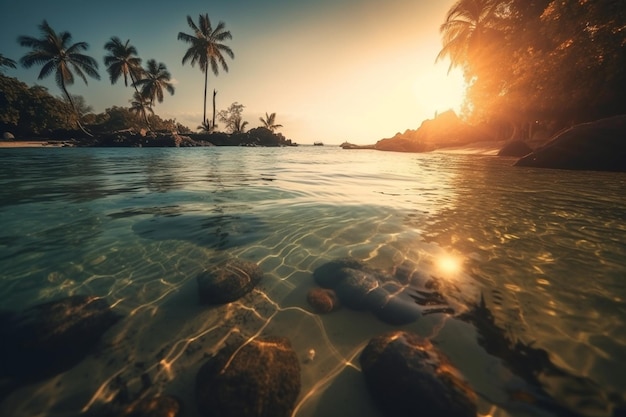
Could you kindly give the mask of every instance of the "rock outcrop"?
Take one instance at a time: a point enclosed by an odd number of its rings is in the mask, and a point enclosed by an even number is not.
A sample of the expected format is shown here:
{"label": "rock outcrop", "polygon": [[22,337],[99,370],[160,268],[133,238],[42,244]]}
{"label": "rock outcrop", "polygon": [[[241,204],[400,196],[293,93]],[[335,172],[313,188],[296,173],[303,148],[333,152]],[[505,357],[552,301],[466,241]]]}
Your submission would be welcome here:
{"label": "rock outcrop", "polygon": [[621,115],[575,126],[559,134],[545,145],[517,161],[516,166],[579,170],[612,171],[626,172],[626,115]]}
{"label": "rock outcrop", "polygon": [[525,142],[521,140],[513,140],[505,143],[504,145],[497,154],[499,156],[518,157],[522,157],[532,152],[532,148]]}
{"label": "rock outcrop", "polygon": [[441,352],[436,349],[428,340],[423,340],[412,333],[397,331],[374,337],[360,354],[360,362],[369,393],[386,416],[403,417],[421,416],[438,417],[475,417],[477,412],[476,395],[460,374]]}
{"label": "rock outcrop", "polygon": [[398,133],[391,138],[383,139],[376,143],[375,149],[380,150],[406,152],[424,152],[443,147],[458,146],[474,142],[484,141],[490,137],[480,130],[461,121],[454,112],[450,110],[439,115],[432,119],[423,121],[418,130],[408,130],[403,133]]}
{"label": "rock outcrop", "polygon": [[232,417],[287,417],[291,415],[301,388],[299,360],[288,339],[273,337],[274,338],[255,339],[245,343],[237,343],[225,346],[206,362],[199,370],[196,380],[196,397],[199,411],[201,415],[209,417],[227,416]]}
{"label": "rock outcrop", "polygon": [[253,289],[263,277],[263,272],[256,263],[235,258],[232,258],[204,271],[197,276],[198,289],[200,302],[203,304],[223,304],[235,301],[242,297]]}

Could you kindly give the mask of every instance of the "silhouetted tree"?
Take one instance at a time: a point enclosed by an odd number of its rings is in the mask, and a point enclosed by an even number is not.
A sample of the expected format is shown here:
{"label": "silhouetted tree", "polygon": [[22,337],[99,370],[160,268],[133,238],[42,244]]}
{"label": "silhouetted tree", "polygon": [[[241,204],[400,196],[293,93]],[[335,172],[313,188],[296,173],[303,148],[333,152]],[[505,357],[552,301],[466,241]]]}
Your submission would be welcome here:
{"label": "silhouetted tree", "polygon": [[16,69],[16,62],[13,60],[3,56],[4,55],[0,54],[0,73],[4,73],[4,67]]}
{"label": "silhouetted tree", "polygon": [[[221,20],[215,28],[212,27],[208,14],[199,14],[198,26],[189,15],[187,18],[188,26],[193,30],[193,34],[187,34],[179,31],[178,39],[191,45],[183,57],[182,61],[183,65],[189,60],[193,67],[197,62],[205,76],[204,89],[204,102],[202,126],[208,127],[215,126],[215,103],[213,106],[213,119],[211,124],[207,123],[206,112],[206,108],[208,77],[208,70],[210,65],[213,73],[217,76],[219,71],[219,64],[221,64],[223,70],[228,72],[228,67],[224,55],[225,54],[234,60],[234,54],[230,47],[223,43],[225,40],[232,39],[230,31],[225,30],[225,24]],[[216,93],[214,90],[214,98]]]}
{"label": "silhouetted tree", "polygon": [[26,69],[34,65],[43,65],[37,79],[42,79],[54,73],[56,83],[62,90],[78,117],[77,124],[84,133],[91,135],[81,124],[79,115],[66,86],[74,84],[74,72],[88,85],[86,75],[96,79],[101,78],[97,72],[98,64],[94,59],[79,52],[88,50],[88,44],[84,42],[71,43],[72,37],[69,32],[61,32],[57,34],[48,24],[45,19],[39,26],[42,37],[38,38],[27,36],[19,36],[18,41],[21,46],[33,49],[21,58],[20,62]]}
{"label": "silhouetted tree", "polygon": [[261,117],[259,119],[262,123],[264,127],[268,129],[272,132],[277,129],[283,127],[281,124],[276,124],[275,121],[276,117],[276,113],[272,113],[268,115],[266,111],[265,118]]}
{"label": "silhouetted tree", "polygon": [[153,58],[147,62],[147,66],[144,72],[144,77],[136,82],[137,86],[141,88],[141,95],[150,100],[150,107],[153,107],[155,99],[160,103],[164,100],[164,89],[172,95],[175,93],[175,89],[171,81],[171,76],[164,63],[158,63]]}

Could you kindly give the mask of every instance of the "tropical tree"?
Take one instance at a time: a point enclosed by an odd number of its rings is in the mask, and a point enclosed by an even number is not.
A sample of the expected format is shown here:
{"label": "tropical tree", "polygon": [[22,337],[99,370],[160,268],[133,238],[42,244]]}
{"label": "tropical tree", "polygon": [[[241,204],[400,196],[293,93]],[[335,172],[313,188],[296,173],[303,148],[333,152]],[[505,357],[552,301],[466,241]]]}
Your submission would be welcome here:
{"label": "tropical tree", "polygon": [[138,91],[134,93],[133,98],[131,102],[130,112],[137,116],[141,115],[148,128],[148,129],[152,129],[151,125],[147,116],[148,111],[154,116],[154,111],[150,104],[150,99],[145,97]]}
{"label": "tropical tree", "polygon": [[459,0],[451,7],[446,16],[445,21],[440,27],[443,47],[435,60],[440,60],[446,57],[450,57],[450,70],[457,66],[463,67],[476,58],[476,54],[487,39],[493,39],[490,22],[494,15],[498,1],[494,0]]}
{"label": "tropical tree", "polygon": [[144,98],[148,99],[150,103],[150,107],[153,107],[155,99],[160,103],[164,100],[164,89],[172,95],[175,93],[175,89],[171,81],[171,76],[164,63],[158,63],[153,58],[147,62],[147,66],[144,72],[144,78],[136,81],[135,84],[141,88],[141,94]]}
{"label": "tropical tree", "polygon": [[97,70],[98,65],[95,59],[80,52],[88,49],[88,44],[84,42],[71,43],[72,37],[70,33],[65,31],[57,34],[49,25],[45,19],[39,26],[42,37],[38,38],[27,36],[20,36],[17,41],[21,46],[33,49],[21,58],[20,62],[26,69],[36,64],[43,65],[37,79],[42,79],[54,73],[56,83],[62,90],[78,117],[77,124],[84,133],[91,135],[81,124],[78,112],[66,87],[74,83],[74,72],[88,85],[86,75],[96,79],[100,78]]}
{"label": "tropical tree", "polygon": [[6,67],[15,69],[16,67],[16,62],[13,60],[3,56],[4,55],[0,54],[0,73],[3,73],[4,69],[3,67]]}
{"label": "tropical tree", "polygon": [[[230,31],[225,30],[225,23],[220,21],[214,29],[207,14],[199,14],[198,26],[189,15],[187,18],[188,26],[193,30],[193,34],[187,34],[179,31],[178,39],[190,45],[182,59],[183,66],[188,60],[193,67],[197,62],[205,76],[204,85],[204,97],[203,118],[202,125],[207,127],[211,126],[215,127],[215,104],[213,104],[213,117],[211,125],[208,122],[206,116],[206,108],[209,65],[215,76],[218,76],[220,63],[223,71],[228,72],[228,66],[224,54],[234,60],[234,54],[230,47],[226,46],[223,42],[232,38]],[[214,90],[214,99],[216,93]]]}
{"label": "tropical tree", "polygon": [[[104,57],[104,62],[107,67],[111,84],[115,84],[119,78],[123,76],[125,86],[128,87],[128,80],[130,77],[131,83],[135,90],[135,94],[131,103],[145,104],[135,97],[140,95],[136,82],[142,78],[144,70],[141,66],[141,60],[138,56],[137,50],[134,46],[129,44],[130,40],[128,40],[124,43],[117,37],[113,36],[103,47],[110,53]],[[150,123],[146,111],[146,106],[139,105],[136,109],[143,118],[146,125],[150,130]],[[152,109],[148,110],[153,113]]]}
{"label": "tropical tree", "polygon": [[273,132],[276,129],[283,127],[281,124],[276,124],[275,121],[276,117],[276,113],[272,113],[268,115],[267,111],[265,114],[265,118],[261,117],[258,119],[262,122],[263,126]]}

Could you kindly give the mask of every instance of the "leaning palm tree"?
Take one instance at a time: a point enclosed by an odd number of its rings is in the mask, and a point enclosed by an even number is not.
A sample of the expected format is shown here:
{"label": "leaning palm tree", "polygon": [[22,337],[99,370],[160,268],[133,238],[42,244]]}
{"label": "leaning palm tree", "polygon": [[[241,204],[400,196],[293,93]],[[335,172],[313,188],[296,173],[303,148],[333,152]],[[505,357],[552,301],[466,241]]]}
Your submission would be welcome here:
{"label": "leaning palm tree", "polygon": [[57,34],[49,25],[45,19],[39,26],[42,37],[38,38],[27,36],[19,36],[18,41],[21,46],[33,49],[20,59],[20,63],[26,68],[39,64],[43,65],[37,79],[42,79],[54,73],[56,83],[62,90],[77,115],[77,124],[83,132],[91,136],[80,123],[80,116],[66,87],[74,83],[74,72],[88,85],[86,75],[96,79],[100,78],[97,71],[98,65],[95,59],[79,52],[88,50],[88,44],[84,42],[71,43],[72,38],[69,32],[61,32]]}
{"label": "leaning palm tree", "polygon": [[[137,95],[139,95],[139,91],[136,82],[143,77],[143,69],[141,66],[141,60],[137,55],[137,51],[135,47],[129,44],[129,39],[124,43],[117,37],[113,36],[103,47],[110,53],[104,57],[104,62],[108,72],[111,84],[115,84],[123,75],[125,87],[128,87],[128,79],[130,78],[131,84],[134,88]],[[145,111],[141,113],[147,126],[151,127]]]}
{"label": "leaning palm tree", "polygon": [[[187,34],[179,31],[178,39],[191,45],[183,57],[182,62],[183,66],[188,60],[193,67],[197,62],[205,76],[204,85],[204,97],[203,120],[202,124],[206,126],[215,125],[215,104],[213,110],[213,119],[210,125],[206,118],[207,84],[208,86],[208,70],[210,65],[213,73],[217,76],[219,71],[219,64],[221,64],[223,70],[228,72],[228,66],[225,59],[224,54],[228,55],[232,59],[234,59],[234,52],[227,46],[221,42],[232,38],[230,31],[225,30],[225,24],[221,20],[215,28],[212,27],[208,14],[199,15],[198,26],[189,15],[187,17],[188,26],[193,30],[193,34]],[[214,98],[216,93],[214,90]]]}
{"label": "leaning palm tree", "polygon": [[3,67],[6,67],[15,69],[16,67],[16,62],[13,60],[9,58],[5,57],[1,54],[0,55],[0,73],[3,73]]}
{"label": "leaning palm tree", "polygon": [[276,117],[276,113],[272,113],[268,115],[266,111],[265,118],[261,117],[259,119],[263,124],[263,126],[273,132],[276,129],[283,127],[281,124],[276,124],[275,121]]}
{"label": "leaning palm tree", "polygon": [[164,100],[164,89],[172,95],[175,93],[175,89],[171,82],[171,76],[164,63],[158,63],[153,58],[147,62],[147,66],[144,72],[144,78],[136,81],[135,84],[141,88],[141,94],[144,98],[148,99],[151,107],[153,107],[155,99],[160,103]]}
{"label": "leaning palm tree", "polygon": [[469,63],[475,53],[477,52],[489,31],[489,24],[496,10],[498,4],[498,0],[459,0],[451,7],[446,16],[445,22],[440,27],[440,31],[442,35],[442,39],[443,47],[437,56],[436,62],[446,57],[450,57],[450,65],[449,70],[457,66],[462,66]]}

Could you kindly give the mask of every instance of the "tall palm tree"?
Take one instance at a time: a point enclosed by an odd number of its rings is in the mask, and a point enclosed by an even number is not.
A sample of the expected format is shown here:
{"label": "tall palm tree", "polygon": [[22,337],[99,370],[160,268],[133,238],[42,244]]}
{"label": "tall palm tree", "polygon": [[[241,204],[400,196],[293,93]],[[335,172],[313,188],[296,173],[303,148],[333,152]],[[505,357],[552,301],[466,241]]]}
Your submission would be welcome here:
{"label": "tall palm tree", "polygon": [[65,31],[57,34],[49,25],[45,19],[39,26],[42,37],[38,38],[27,36],[20,36],[17,41],[21,46],[33,49],[20,59],[20,63],[27,69],[38,63],[43,66],[37,79],[42,79],[54,73],[56,83],[62,90],[77,115],[77,124],[83,132],[91,136],[81,124],[79,115],[75,105],[66,87],[74,83],[74,72],[88,85],[86,75],[96,79],[100,79],[97,69],[98,65],[95,59],[79,52],[88,50],[88,44],[84,42],[71,43],[72,37],[70,33]]}
{"label": "tall palm tree", "polygon": [[[232,38],[230,31],[225,30],[225,23],[220,21],[214,29],[212,26],[208,14],[199,15],[198,26],[189,15],[187,17],[188,26],[193,30],[193,34],[187,34],[179,31],[178,39],[190,45],[182,59],[183,66],[188,60],[193,67],[197,62],[205,76],[204,85],[204,92],[203,125],[209,126],[206,117],[206,106],[207,96],[208,74],[209,64],[215,76],[217,76],[219,71],[219,64],[221,64],[223,70],[228,73],[228,66],[224,54],[228,55],[232,59],[234,59],[234,54],[230,47],[221,42]],[[211,125],[215,126],[215,105],[213,111],[213,119]]]}
{"label": "tall palm tree", "polygon": [[[139,92],[136,82],[143,77],[143,69],[141,66],[141,60],[138,56],[137,50],[133,45],[129,45],[129,39],[124,44],[118,37],[114,36],[103,46],[105,50],[109,51],[109,54],[104,57],[104,62],[108,72],[111,84],[115,84],[119,78],[123,76],[125,86],[128,87],[128,81],[129,77],[134,88],[137,96]],[[151,128],[145,109],[141,113],[148,128]]]}
{"label": "tall palm tree", "polygon": [[1,54],[0,55],[0,73],[3,73],[3,67],[6,67],[15,69],[16,67],[16,62],[13,60],[9,58],[5,57]]}
{"label": "tall palm tree", "polygon": [[275,121],[276,117],[276,113],[272,113],[268,115],[266,111],[265,118],[261,117],[259,119],[263,124],[263,126],[273,132],[276,129],[283,127],[281,124],[276,124]]}
{"label": "tall palm tree", "polygon": [[442,38],[443,47],[437,56],[436,61],[440,60],[448,56],[450,59],[450,65],[449,70],[457,66],[462,66],[468,63],[472,56],[482,44],[490,30],[489,25],[498,4],[498,0],[458,0],[450,9],[447,14],[445,21],[440,27]]}
{"label": "tall palm tree", "polygon": [[147,66],[144,72],[144,78],[137,80],[135,84],[139,87],[141,87],[141,95],[150,101],[150,107],[153,107],[155,99],[157,99],[159,103],[163,101],[164,95],[163,89],[173,95],[175,91],[175,89],[171,82],[171,76],[164,63],[158,63],[153,58],[147,62]]}

